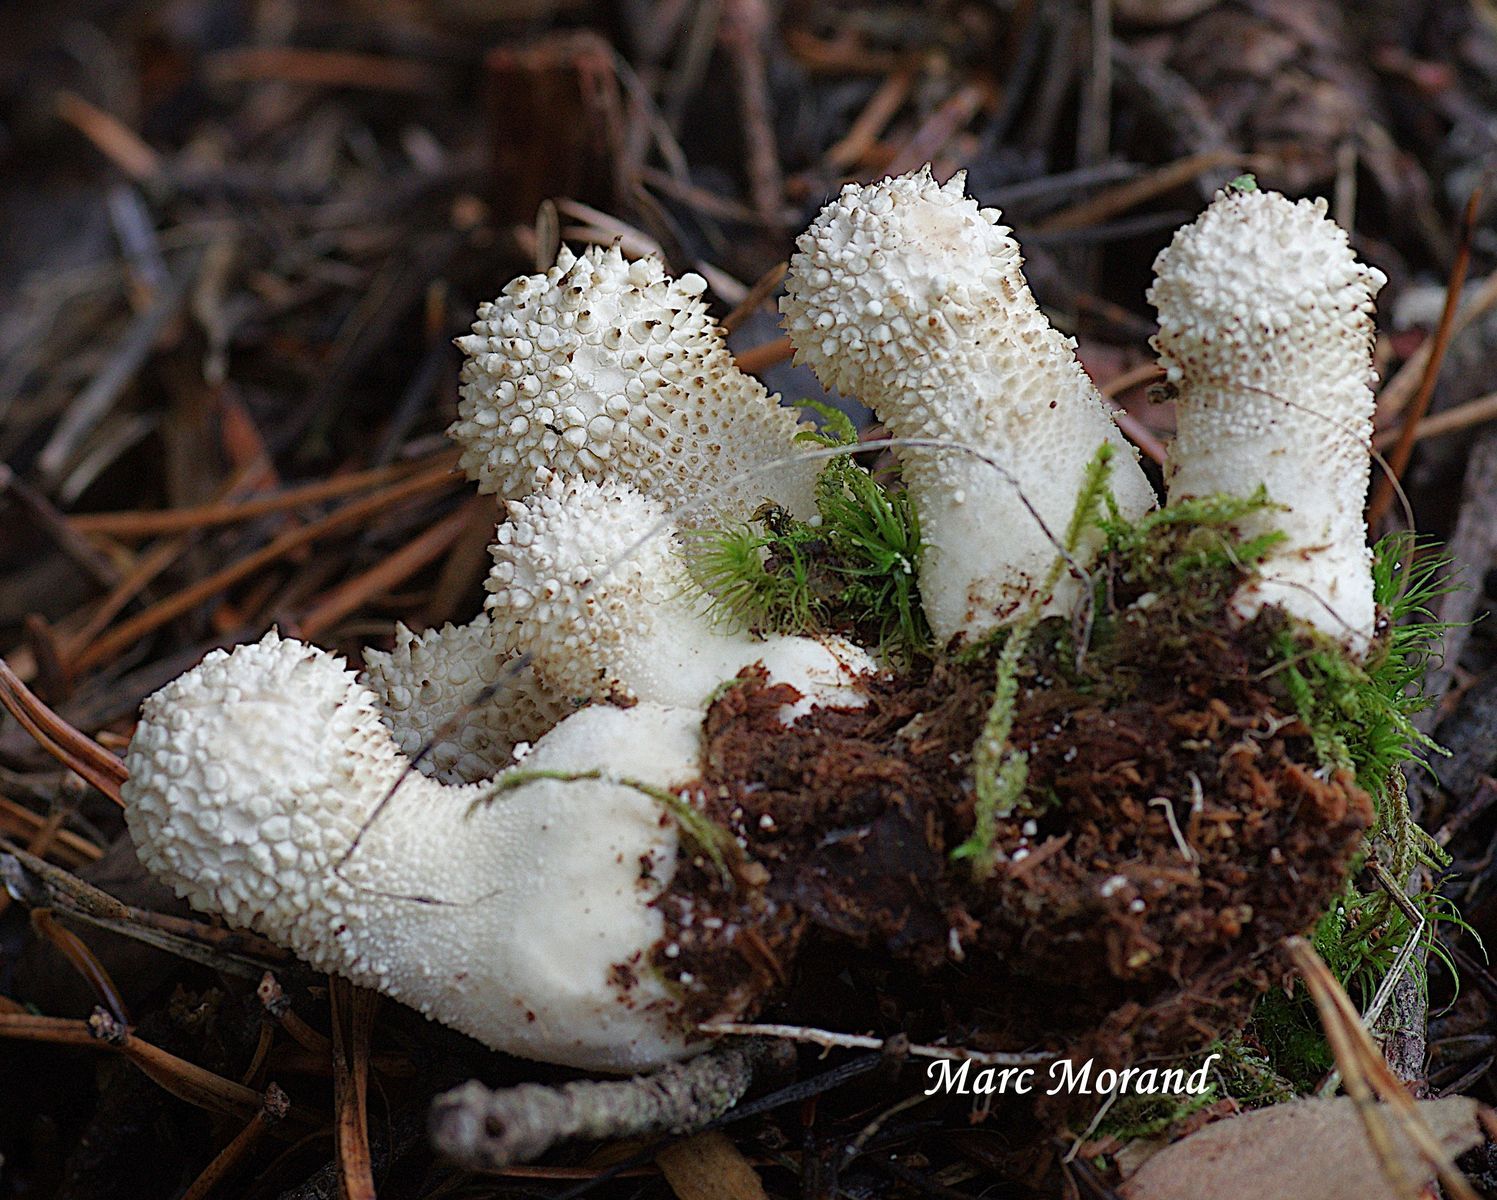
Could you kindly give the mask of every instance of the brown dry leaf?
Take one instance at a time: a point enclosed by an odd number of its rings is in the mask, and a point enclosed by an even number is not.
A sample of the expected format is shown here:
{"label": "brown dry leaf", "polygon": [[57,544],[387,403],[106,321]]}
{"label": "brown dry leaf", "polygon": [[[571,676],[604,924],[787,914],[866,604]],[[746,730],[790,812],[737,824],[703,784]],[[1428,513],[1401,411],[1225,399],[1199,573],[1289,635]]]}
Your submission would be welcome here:
{"label": "brown dry leaf", "polygon": [[[1383,1178],[1352,1098],[1340,1097],[1279,1105],[1213,1124],[1153,1156],[1121,1189],[1126,1200],[1197,1200],[1205,1195],[1217,1200],[1409,1200]],[[1477,1122],[1478,1102],[1462,1096],[1419,1103],[1418,1110],[1453,1157],[1483,1142]],[[1435,1174],[1399,1127],[1390,1123],[1390,1140],[1409,1177],[1428,1184]]]}
{"label": "brown dry leaf", "polygon": [[768,1200],[758,1174],[728,1137],[720,1132],[706,1132],[668,1147],[656,1155],[656,1161],[679,1200]]}

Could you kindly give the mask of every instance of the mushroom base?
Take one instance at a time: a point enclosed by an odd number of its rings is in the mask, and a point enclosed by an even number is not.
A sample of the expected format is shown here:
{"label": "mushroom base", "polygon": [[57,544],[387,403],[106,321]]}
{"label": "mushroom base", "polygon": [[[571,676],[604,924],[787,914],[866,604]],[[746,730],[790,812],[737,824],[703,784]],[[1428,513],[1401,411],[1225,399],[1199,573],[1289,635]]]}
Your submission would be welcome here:
{"label": "mushroom base", "polygon": [[694,998],[695,1015],[706,1019],[728,994],[780,984],[773,1018],[820,1026],[884,1030],[989,1049],[1046,1049],[1115,1066],[1189,1053],[1246,1021],[1256,997],[1285,974],[1277,950],[1284,936],[1309,930],[1339,890],[1373,818],[1371,802],[1346,773],[1318,772],[1312,739],[1276,686],[1274,644],[1285,618],[1273,609],[1234,629],[1216,599],[1226,578],[1137,607],[1120,587],[1078,657],[1070,623],[1052,619],[1037,627],[1024,662],[1010,746],[1029,754],[1028,779],[1018,812],[997,821],[994,870],[979,880],[970,861],[950,857],[974,828],[971,752],[992,699],[993,653],[878,682],[862,711],[816,710],[789,729],[776,720],[786,690],[749,671],[713,705],[706,724],[708,812],[737,836],[753,866],[728,887],[712,871],[684,868],[662,902],[672,934],[655,964]]}

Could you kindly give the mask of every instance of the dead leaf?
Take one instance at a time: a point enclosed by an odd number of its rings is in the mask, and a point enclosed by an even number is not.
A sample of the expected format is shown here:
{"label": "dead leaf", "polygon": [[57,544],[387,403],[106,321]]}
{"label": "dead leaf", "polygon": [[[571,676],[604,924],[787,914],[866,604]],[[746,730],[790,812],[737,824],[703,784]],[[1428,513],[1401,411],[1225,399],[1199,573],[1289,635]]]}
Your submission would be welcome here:
{"label": "dead leaf", "polygon": [[706,1132],[667,1147],[656,1156],[656,1160],[678,1200],[769,1200],[757,1173],[727,1136],[720,1132]]}
{"label": "dead leaf", "polygon": [[[1153,1156],[1121,1189],[1126,1200],[1197,1200],[1204,1195],[1223,1200],[1406,1200],[1382,1176],[1354,1102],[1348,1097],[1279,1105],[1213,1124]],[[1477,1124],[1479,1103],[1467,1097],[1420,1102],[1418,1110],[1453,1157],[1480,1144],[1484,1138]],[[1398,1125],[1390,1125],[1392,1145],[1410,1178],[1429,1183],[1435,1174]]]}

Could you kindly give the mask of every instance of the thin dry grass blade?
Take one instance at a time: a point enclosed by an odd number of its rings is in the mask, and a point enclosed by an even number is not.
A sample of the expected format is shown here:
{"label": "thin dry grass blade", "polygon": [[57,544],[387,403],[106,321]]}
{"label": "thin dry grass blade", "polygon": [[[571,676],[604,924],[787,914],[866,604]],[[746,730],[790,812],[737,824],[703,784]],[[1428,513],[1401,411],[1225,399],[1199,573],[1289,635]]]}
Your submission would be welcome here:
{"label": "thin dry grass blade", "polygon": [[[1425,416],[1416,423],[1412,439],[1416,442],[1469,428],[1497,419],[1497,393],[1489,393],[1452,408]],[[1382,450],[1400,440],[1407,426],[1406,422],[1401,425],[1381,432],[1374,439],[1374,447]]]}
{"label": "thin dry grass blade", "polygon": [[1231,148],[1220,148],[1189,155],[1100,192],[1084,201],[1064,209],[1036,223],[1034,231],[1045,233],[1090,228],[1192,181],[1206,172],[1237,164],[1248,165],[1251,157]]}
{"label": "thin dry grass blade", "polygon": [[444,453],[413,463],[403,463],[342,475],[235,502],[222,502],[158,511],[127,511],[81,514],[69,517],[68,522],[77,532],[131,538],[147,537],[191,531],[207,527],[236,523],[306,505],[323,502],[401,479],[444,464],[454,468],[458,457],[453,451]]}
{"label": "thin dry grass blade", "polygon": [[4,660],[0,657],[0,703],[29,734],[50,754],[116,803],[121,805],[120,786],[128,776],[122,760],[79,731],[52,711],[31,692]]}
{"label": "thin dry grass blade", "polygon": [[120,1024],[129,1024],[129,1018],[123,999],[108,971],[82,939],[58,923],[47,908],[32,909],[30,916],[33,930],[57,949],[77,972],[93,989],[104,1005]]}
{"label": "thin dry grass blade", "polygon": [[727,333],[732,333],[760,307],[764,304],[783,280],[788,270],[788,262],[783,261],[776,264],[767,271],[751,286],[747,295],[720,323],[722,329]]}
{"label": "thin dry grass blade", "polygon": [[334,1129],[340,1173],[340,1196],[347,1200],[376,1200],[368,1135],[367,1099],[370,1037],[378,1002],[378,994],[355,986],[337,977],[329,977],[332,1015],[335,1116]]}
{"label": "thin dry grass blade", "polygon": [[740,351],[735,356],[737,364],[745,373],[756,374],[782,362],[788,361],[794,355],[794,349],[788,337],[783,336],[766,343]]}
{"label": "thin dry grass blade", "polygon": [[1393,502],[1395,483],[1402,478],[1412,452],[1415,432],[1429,407],[1447,348],[1454,333],[1456,314],[1470,261],[1472,242],[1483,190],[1478,185],[1471,193],[1464,213],[1461,236],[1455,261],[1452,266],[1440,322],[1433,336],[1429,355],[1418,390],[1409,405],[1398,441],[1387,457],[1387,469],[1379,478],[1366,512],[1368,525],[1375,528],[1387,513]]}
{"label": "thin dry grass blade", "polygon": [[382,509],[428,492],[442,491],[459,483],[462,477],[454,474],[449,459],[374,494],[351,502],[318,520],[283,534],[267,545],[160,602],[111,630],[79,654],[72,667],[79,672],[107,661],[144,636],[293,551],[363,521]]}
{"label": "thin dry grass blade", "polygon": [[297,623],[299,632],[305,638],[315,638],[374,597],[401,583],[426,566],[449,548],[468,527],[473,509],[479,503],[492,510],[492,502],[484,497],[459,509],[420,534],[413,540],[366,571],[345,582],[323,597],[311,611]]}
{"label": "thin dry grass blade", "polygon": [[[84,837],[58,826],[45,847],[28,844],[27,849],[40,857],[50,853],[64,861],[63,866],[78,865],[99,860],[103,854],[102,850]],[[17,836],[29,839],[37,837],[52,827],[53,817],[39,814],[0,794],[0,836]],[[60,815],[60,810],[54,810],[53,816]]]}
{"label": "thin dry grass blade", "polygon": [[1303,937],[1293,937],[1284,943],[1315,1001],[1347,1093],[1357,1105],[1371,1143],[1387,1180],[1413,1200],[1422,1196],[1422,1188],[1407,1177],[1390,1142],[1385,1118],[1391,1118],[1436,1172],[1453,1200],[1478,1200],[1476,1194],[1418,1110],[1415,1101],[1390,1070],[1368,1032],[1350,998],[1312,946]]}
{"label": "thin dry grass blade", "polygon": [[80,1022],[93,1038],[121,1053],[163,1089],[186,1102],[213,1112],[247,1121],[260,1111],[264,1103],[263,1097],[252,1089],[220,1076],[137,1037],[124,1025],[100,1008],[85,1022]]}

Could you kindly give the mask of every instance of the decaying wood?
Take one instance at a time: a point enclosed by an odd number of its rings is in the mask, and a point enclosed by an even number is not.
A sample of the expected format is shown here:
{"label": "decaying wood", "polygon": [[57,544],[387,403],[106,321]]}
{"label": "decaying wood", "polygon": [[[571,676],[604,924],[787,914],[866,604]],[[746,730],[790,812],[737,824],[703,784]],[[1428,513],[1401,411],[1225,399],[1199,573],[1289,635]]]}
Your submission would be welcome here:
{"label": "decaying wood", "polygon": [[770,1039],[726,1044],[696,1058],[626,1082],[581,1082],[552,1087],[529,1083],[495,1092],[474,1081],[437,1098],[432,1107],[429,1124],[433,1143],[448,1158],[471,1170],[494,1170],[533,1159],[558,1142],[571,1139],[633,1138],[652,1134],[688,1132],[700,1128],[729,1109],[747,1090],[757,1074],[785,1069],[785,1045]]}

